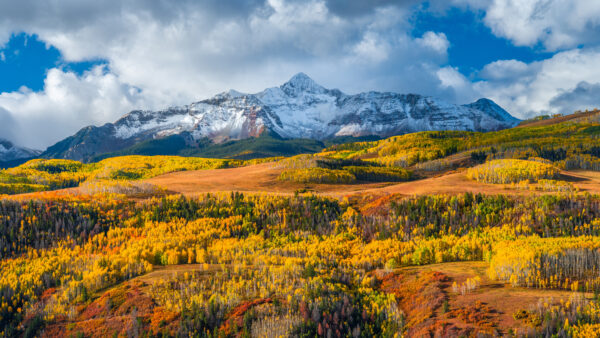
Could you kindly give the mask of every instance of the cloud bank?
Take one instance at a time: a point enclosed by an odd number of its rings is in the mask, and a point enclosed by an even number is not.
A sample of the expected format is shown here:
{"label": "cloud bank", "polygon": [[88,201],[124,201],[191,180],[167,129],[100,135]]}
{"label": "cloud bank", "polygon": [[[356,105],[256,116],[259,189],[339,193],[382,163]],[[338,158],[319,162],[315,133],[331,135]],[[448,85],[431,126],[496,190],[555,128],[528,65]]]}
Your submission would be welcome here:
{"label": "cloud bank", "polygon": [[33,92],[25,88],[16,92],[0,93],[0,133],[25,146],[43,148],[73,133],[85,125],[112,121],[132,109],[154,109],[193,102],[232,88],[246,92],[254,92],[282,83],[301,70],[326,87],[338,88],[350,93],[367,90],[384,90],[432,95],[454,102],[465,103],[482,96],[490,97],[519,117],[573,109],[568,100],[579,98],[589,106],[600,104],[594,98],[600,64],[597,50],[592,47],[597,42],[600,6],[581,0],[566,2],[543,0],[536,1],[509,0],[430,2],[429,6],[436,9],[456,6],[469,10],[483,12],[482,20],[496,35],[520,46],[540,47],[556,53],[549,59],[531,63],[514,60],[498,60],[481,69],[475,81],[448,63],[448,52],[452,45],[444,32],[429,31],[419,36],[412,36],[414,14],[426,8],[417,0],[346,1],[330,0],[178,1],[176,7],[172,2],[159,0],[49,1],[24,0],[17,2],[0,2],[0,46],[9,41],[11,35],[20,32],[37,35],[39,39],[59,50],[66,61],[106,60],[106,64],[79,75],[57,67],[48,71],[43,91]]}
{"label": "cloud bank", "polygon": [[[107,66],[86,73],[80,77],[60,69],[49,70],[43,92],[22,91],[0,94],[0,106],[11,113],[24,131],[16,141],[21,144],[42,148],[77,130],[84,124],[110,122],[132,108],[154,109],[177,104],[185,104],[233,88],[251,93],[283,82],[296,72],[304,71],[324,85],[354,92],[370,89],[422,92],[438,96],[455,98],[451,88],[441,87],[435,71],[446,62],[449,43],[442,32],[429,32],[418,38],[411,38],[409,20],[414,2],[377,1],[347,6],[338,1],[231,1],[224,5],[222,1],[180,1],[176,7],[165,1],[106,1],[98,2],[73,0],[44,2],[32,1],[0,4],[0,43],[8,41],[11,33],[24,32],[37,35],[43,41],[59,50],[66,61],[107,60]],[[56,128],[42,132],[50,122]]]}

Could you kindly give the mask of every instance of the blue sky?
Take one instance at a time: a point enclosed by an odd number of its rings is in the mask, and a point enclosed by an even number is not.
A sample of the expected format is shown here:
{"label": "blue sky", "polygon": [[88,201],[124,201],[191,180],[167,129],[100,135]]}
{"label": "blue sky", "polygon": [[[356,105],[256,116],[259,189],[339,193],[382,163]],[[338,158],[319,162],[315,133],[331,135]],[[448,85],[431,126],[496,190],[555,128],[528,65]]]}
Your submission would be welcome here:
{"label": "blue sky", "polygon": [[0,75],[0,92],[6,92],[17,91],[23,86],[34,91],[38,91],[43,90],[47,70],[57,67],[74,72],[79,75],[95,66],[105,63],[103,60],[97,60],[77,62],[65,62],[62,58],[60,51],[52,46],[40,41],[36,35],[28,35],[24,33],[20,33],[12,35],[8,42],[0,51]]}
{"label": "blue sky", "polygon": [[55,1],[23,0],[0,3],[0,136],[26,146],[43,149],[87,125],[111,122],[132,109],[156,109],[193,102],[230,89],[253,93],[280,84],[299,71],[306,73],[322,85],[351,93],[369,90],[392,91],[428,95],[456,103],[467,103],[484,96],[492,99],[517,117],[526,118],[540,114],[563,113],[600,106],[600,3],[583,0],[560,1],[544,0],[386,0],[355,2],[340,0],[183,0],[175,2],[67,0]]}
{"label": "blue sky", "polygon": [[527,63],[538,61],[551,57],[552,53],[546,52],[542,45],[530,46],[515,46],[507,39],[495,36],[489,27],[484,25],[482,14],[468,10],[454,7],[443,13],[434,13],[426,11],[417,12],[414,21],[413,36],[419,36],[428,31],[443,32],[451,43],[448,52],[448,64],[457,67],[461,73],[471,75],[477,80],[477,72],[486,65],[497,60],[506,60],[515,59]]}

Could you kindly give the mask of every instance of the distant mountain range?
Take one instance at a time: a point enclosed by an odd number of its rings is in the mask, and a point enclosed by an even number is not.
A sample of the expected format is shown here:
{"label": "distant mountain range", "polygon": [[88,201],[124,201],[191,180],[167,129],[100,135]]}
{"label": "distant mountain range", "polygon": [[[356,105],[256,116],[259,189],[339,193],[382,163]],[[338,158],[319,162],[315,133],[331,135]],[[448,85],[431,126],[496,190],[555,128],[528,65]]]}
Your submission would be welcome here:
{"label": "distant mountain range", "polygon": [[22,147],[18,147],[11,142],[4,139],[0,139],[0,166],[4,161],[5,163],[18,161],[22,159],[32,158],[37,156],[41,154],[41,151]]}
{"label": "distant mountain range", "polygon": [[[90,126],[48,148],[41,156],[48,158],[65,158],[89,161],[105,154],[121,153],[131,154],[142,148],[151,153],[183,154],[198,154],[203,152],[197,150],[234,143],[237,149],[244,153],[244,146],[235,140],[245,140],[267,135],[270,143],[297,143],[298,139],[312,140],[314,146],[337,137],[389,136],[427,130],[455,130],[490,131],[513,127],[520,121],[489,99],[481,99],[471,104],[461,105],[450,104],[438,99],[414,94],[400,94],[388,92],[368,92],[352,95],[348,95],[336,89],[325,89],[303,73],[299,73],[281,86],[270,88],[255,94],[246,94],[231,90],[189,105],[157,111],[132,111],[113,123],[108,123],[100,127]],[[165,148],[159,151],[152,151],[154,146]]]}

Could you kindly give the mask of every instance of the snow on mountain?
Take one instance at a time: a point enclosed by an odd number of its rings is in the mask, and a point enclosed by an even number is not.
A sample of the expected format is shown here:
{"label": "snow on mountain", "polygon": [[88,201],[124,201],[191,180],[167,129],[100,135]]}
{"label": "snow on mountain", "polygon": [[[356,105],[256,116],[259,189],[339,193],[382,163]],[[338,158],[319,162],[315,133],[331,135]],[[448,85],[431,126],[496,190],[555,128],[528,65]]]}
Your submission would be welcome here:
{"label": "snow on mountain", "polygon": [[197,138],[206,137],[219,141],[230,139],[240,139],[258,135],[265,128],[271,129],[283,137],[324,139],[335,136],[348,135],[358,136],[372,134],[384,136],[424,130],[444,130],[448,129],[485,131],[502,129],[513,126],[519,121],[490,100],[485,99],[466,105],[454,105],[433,98],[410,94],[406,95],[391,93],[370,92],[349,96],[337,90],[329,90],[317,84],[305,74],[300,73],[281,86],[270,88],[256,94],[245,94],[232,90],[217,95],[213,98],[182,107],[176,107],[157,112],[145,111],[131,112],[115,123],[115,136],[124,139],[148,132],[157,138],[189,131]]}
{"label": "snow on mountain", "polygon": [[41,151],[20,147],[15,146],[12,142],[4,139],[0,139],[0,162],[6,162],[25,158],[29,158],[37,156],[41,153]]}
{"label": "snow on mountain", "polygon": [[316,83],[304,73],[299,73],[281,86],[270,88],[255,94],[246,94],[232,90],[218,94],[211,98],[180,107],[173,107],[159,111],[131,111],[113,124],[107,124],[101,127],[88,127],[71,137],[50,148],[45,155],[79,159],[102,152],[121,149],[141,141],[188,132],[194,139],[209,138],[215,142],[259,136],[265,129],[274,132],[285,138],[308,138],[321,140],[337,136],[353,136],[376,135],[384,137],[412,132],[431,130],[456,130],[491,131],[515,126],[519,121],[489,99],[481,99],[473,103],[464,105],[451,104],[435,98],[413,94],[400,94],[388,92],[370,92],[348,95],[336,89],[327,89]]}

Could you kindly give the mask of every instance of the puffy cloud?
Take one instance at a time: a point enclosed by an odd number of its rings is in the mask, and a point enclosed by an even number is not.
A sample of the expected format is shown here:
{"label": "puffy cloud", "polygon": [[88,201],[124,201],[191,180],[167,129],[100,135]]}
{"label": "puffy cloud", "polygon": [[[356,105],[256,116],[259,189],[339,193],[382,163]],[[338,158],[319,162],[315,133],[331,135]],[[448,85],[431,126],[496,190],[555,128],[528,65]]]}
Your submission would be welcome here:
{"label": "puffy cloud", "polygon": [[540,47],[557,53],[546,59],[529,63],[518,60],[498,60],[483,67],[476,75],[479,80],[466,83],[447,69],[439,72],[440,76],[450,88],[463,88],[456,91],[468,94],[467,86],[479,95],[491,98],[517,117],[526,118],[543,113],[569,113],[575,110],[597,107],[599,103],[593,98],[600,73],[600,51],[595,47],[600,41],[600,2],[583,0],[562,1],[555,0],[453,0],[449,2],[436,2],[434,7],[442,13],[452,5],[475,11],[480,11],[484,24],[488,26],[496,36],[508,39],[515,45],[536,48]]}
{"label": "puffy cloud", "polygon": [[[486,66],[480,75],[489,76],[481,81],[476,82],[473,86],[476,91],[495,100],[516,116],[525,118],[542,113],[569,113],[575,110],[596,107],[600,102],[590,98],[595,91],[595,87],[586,85],[581,82],[596,83],[600,77],[600,49],[574,49],[558,53],[548,59],[527,64],[517,63],[510,61],[498,61]],[[509,75],[515,68],[517,71],[510,81],[506,81],[506,77],[498,76],[504,72]],[[574,99],[570,103],[568,99]]]}
{"label": "puffy cloud", "polygon": [[526,63],[516,60],[512,59],[510,60],[499,60],[486,65],[484,67],[480,72],[479,75],[484,78],[496,80],[513,80],[527,74],[530,68]]}
{"label": "puffy cloud", "polygon": [[75,0],[49,1],[24,0],[17,2],[0,2],[0,43],[6,42],[11,33],[24,31],[59,49],[65,61],[106,60],[108,67],[80,76],[57,69],[49,71],[44,90],[38,93],[27,91],[0,94],[0,103],[22,126],[31,123],[53,127],[46,130],[31,128],[17,141],[27,146],[44,147],[64,137],[86,124],[109,122],[131,108],[155,109],[170,105],[189,103],[231,88],[247,92],[255,92],[284,82],[296,72],[304,71],[326,87],[336,87],[349,92],[368,90],[388,90],[420,93],[454,99],[456,92],[441,84],[437,72],[447,61],[448,40],[443,33],[428,32],[418,39],[412,38],[410,19],[417,1],[393,1],[381,0],[349,4],[335,0],[201,1],[183,0],[174,5],[167,1],[120,0],[88,1]]}
{"label": "puffy cloud", "polygon": [[[460,103],[468,102],[480,96],[490,97],[519,117],[526,117],[538,113],[578,109],[575,104],[569,105],[568,98],[580,97],[580,102],[592,105],[595,87],[581,82],[595,84],[600,73],[599,52],[588,47],[563,51],[548,59],[528,64],[518,60],[498,60],[487,65],[476,74],[478,80],[466,77],[448,63],[448,52],[451,43],[443,32],[428,31],[416,38],[411,35],[415,11],[424,9],[418,0],[343,1],[339,0],[215,0],[170,2],[161,0],[83,0],[44,1],[22,0],[18,2],[0,1],[0,46],[15,32],[35,34],[43,41],[59,49],[65,61],[106,60],[107,66],[98,67],[80,76],[58,68],[48,72],[43,91],[35,92],[25,89],[16,92],[0,94],[0,125],[12,125],[17,143],[42,148],[74,132],[85,124],[100,124],[114,120],[132,108],[156,109],[175,104],[186,104],[231,88],[246,92],[255,92],[283,82],[296,72],[304,71],[326,87],[336,87],[350,93],[367,90],[387,90],[436,96]],[[597,42],[600,13],[600,3],[590,1],[512,0],[463,0],[441,1],[429,1],[430,9],[442,13],[449,6],[459,6],[468,10],[481,11],[484,22],[497,35],[508,39],[517,45],[536,46],[541,44],[550,50],[567,48]]]}
{"label": "puffy cloud", "polygon": [[108,72],[104,66],[98,66],[81,76],[55,68],[50,70],[45,81],[44,90],[40,92],[35,92],[23,87],[18,92],[4,93],[0,94],[0,136],[12,139],[18,144],[40,149],[44,149],[50,140],[55,142],[76,131],[86,124],[103,124],[116,118],[134,108],[148,104],[139,89],[121,83],[116,75]]}
{"label": "puffy cloud", "polygon": [[415,40],[417,43],[425,47],[431,48],[433,50],[441,54],[446,54],[450,44],[445,34],[443,33],[436,33],[431,31],[427,31],[429,32],[424,33],[422,37]]}
{"label": "puffy cloud", "polygon": [[[184,103],[227,89],[234,84],[241,90],[254,91],[284,80],[297,71],[311,72],[306,66],[320,69],[348,56],[374,61],[384,61],[389,51],[379,50],[394,46],[393,34],[407,35],[406,31],[397,31],[397,27],[406,28],[408,13],[387,1],[378,1],[356,7],[361,10],[369,8],[360,15],[331,10],[328,6],[336,7],[337,1],[330,3],[319,0],[297,1],[272,0],[262,1],[232,1],[223,6],[221,1],[179,1],[175,7],[170,2],[133,0],[127,1],[110,0],[99,2],[69,0],[65,2],[42,2],[26,0],[22,3],[0,5],[0,17],[8,28],[37,34],[43,40],[59,49],[67,61],[78,61],[99,58],[108,60],[112,70],[124,81],[160,96],[173,98],[173,103]],[[332,69],[331,73],[347,69]],[[376,49],[366,53],[368,48]]]}
{"label": "puffy cloud", "polygon": [[472,0],[468,2],[485,10],[484,23],[490,27],[495,35],[509,39],[515,44],[521,46],[534,46],[540,43],[548,50],[556,50],[575,47],[581,44],[598,42],[600,34],[600,2],[587,0],[572,0],[568,1],[552,0],[492,0],[481,6],[480,0]]}
{"label": "puffy cloud", "polygon": [[463,101],[471,101],[476,98],[477,94],[473,91],[472,84],[466,77],[459,72],[457,68],[449,66],[437,70],[437,74],[438,78],[441,83],[441,87],[445,89],[450,94],[446,94],[458,98],[459,98]]}

